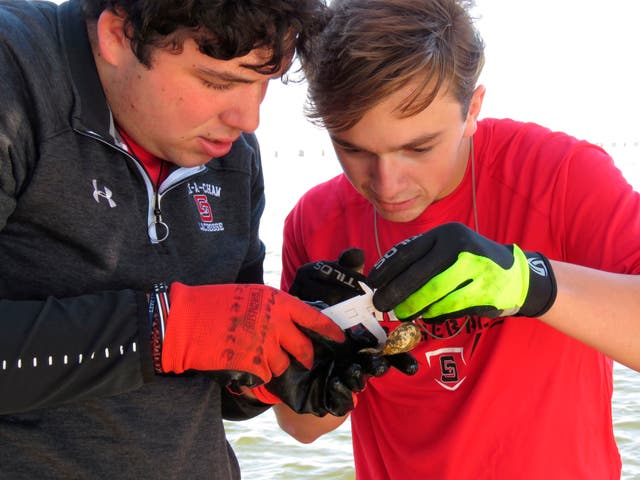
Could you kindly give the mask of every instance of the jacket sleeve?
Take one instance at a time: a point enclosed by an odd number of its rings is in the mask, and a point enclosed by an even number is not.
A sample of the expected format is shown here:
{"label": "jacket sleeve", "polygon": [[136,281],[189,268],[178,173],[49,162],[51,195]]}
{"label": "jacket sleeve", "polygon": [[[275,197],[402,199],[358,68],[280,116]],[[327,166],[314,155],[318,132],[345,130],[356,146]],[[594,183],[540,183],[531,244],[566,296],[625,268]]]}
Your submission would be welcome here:
{"label": "jacket sleeve", "polygon": [[[146,294],[124,290],[67,298],[57,298],[25,294],[27,300],[5,295],[0,301],[0,414],[22,412],[89,397],[111,395],[135,389],[153,378],[153,363],[151,359]],[[0,123],[0,233],[7,228],[8,219],[15,213],[17,203],[32,175],[38,158],[38,140],[43,134],[39,124],[44,121],[37,104],[37,96],[33,94],[33,79],[25,75],[25,66],[32,62],[32,73],[48,67],[15,50],[22,45],[27,50],[42,28],[26,29],[18,19],[19,10],[8,5],[0,9]],[[12,282],[10,278],[0,278],[0,286]],[[40,77],[40,88],[49,81]],[[8,31],[13,41],[3,38]],[[43,53],[39,59],[48,57]]]}
{"label": "jacket sleeve", "polygon": [[0,300],[0,402],[0,415],[53,406],[70,401],[89,397],[112,395],[135,389],[153,378],[153,364],[151,357],[146,294],[125,290],[62,299],[50,298],[43,301],[18,301]]}

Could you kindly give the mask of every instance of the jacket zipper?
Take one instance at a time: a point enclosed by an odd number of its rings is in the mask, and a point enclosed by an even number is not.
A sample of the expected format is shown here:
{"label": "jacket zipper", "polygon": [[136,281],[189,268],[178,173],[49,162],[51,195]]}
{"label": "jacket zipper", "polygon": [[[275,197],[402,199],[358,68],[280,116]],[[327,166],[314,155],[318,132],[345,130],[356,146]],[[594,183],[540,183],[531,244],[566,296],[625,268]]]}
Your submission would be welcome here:
{"label": "jacket zipper", "polygon": [[104,139],[98,134],[92,131],[85,131],[74,129],[77,133],[96,140],[126,155],[136,165],[142,176],[146,186],[149,206],[147,231],[151,243],[158,244],[165,240],[169,235],[169,227],[162,219],[161,202],[163,195],[189,180],[205,170],[206,166],[193,167],[188,169],[184,167],[180,167],[169,175],[168,179],[175,176],[179,172],[179,176],[161,190],[161,185],[155,187],[145,168],[137,158],[119,146]]}

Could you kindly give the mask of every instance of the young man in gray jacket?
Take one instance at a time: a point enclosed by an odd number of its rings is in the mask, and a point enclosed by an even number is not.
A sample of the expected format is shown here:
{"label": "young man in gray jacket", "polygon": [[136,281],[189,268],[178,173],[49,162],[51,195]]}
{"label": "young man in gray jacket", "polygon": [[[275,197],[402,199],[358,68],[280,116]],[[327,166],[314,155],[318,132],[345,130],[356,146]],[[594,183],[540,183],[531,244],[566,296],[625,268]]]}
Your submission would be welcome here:
{"label": "young man in gray jacket", "polygon": [[156,0],[72,0],[59,6],[45,2],[0,1],[0,342],[0,478],[156,478],[159,469],[170,478],[239,478],[238,463],[224,436],[222,418],[245,419],[260,413],[281,400],[299,412],[343,414],[353,407],[352,392],[361,389],[366,373],[383,372],[388,365],[380,358],[357,356],[359,345],[315,309],[285,293],[262,284],[265,249],[257,234],[265,200],[262,167],[254,131],[269,80],[284,75],[295,53],[304,61],[310,37],[322,26],[326,9],[320,0],[285,0],[240,2]]}

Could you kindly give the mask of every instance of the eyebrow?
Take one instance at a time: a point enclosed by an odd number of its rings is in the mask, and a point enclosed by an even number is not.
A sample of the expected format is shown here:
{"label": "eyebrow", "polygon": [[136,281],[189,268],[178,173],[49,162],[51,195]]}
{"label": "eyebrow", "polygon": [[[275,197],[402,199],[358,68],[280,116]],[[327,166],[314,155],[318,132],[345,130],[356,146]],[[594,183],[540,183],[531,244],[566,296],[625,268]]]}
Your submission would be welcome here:
{"label": "eyebrow", "polygon": [[216,79],[220,81],[238,83],[249,84],[254,82],[256,80],[245,78],[241,76],[230,72],[213,70],[213,69],[203,66],[196,66],[195,69],[202,74]]}
{"label": "eyebrow", "polygon": [[[249,79],[237,74],[231,72],[215,70],[205,66],[197,65],[196,64],[195,69],[200,73],[209,77],[217,79],[218,81],[236,83],[246,84],[250,84],[255,83],[259,79]],[[278,73],[270,76],[261,74],[262,77],[266,77],[270,79],[278,78],[282,75]]]}
{"label": "eyebrow", "polygon": [[[443,132],[440,131],[423,135],[414,139],[409,142],[390,149],[392,151],[416,148],[425,144],[434,142],[436,140],[441,136]],[[367,150],[340,138],[334,135],[330,135],[330,139],[336,144],[344,148],[366,151]]]}

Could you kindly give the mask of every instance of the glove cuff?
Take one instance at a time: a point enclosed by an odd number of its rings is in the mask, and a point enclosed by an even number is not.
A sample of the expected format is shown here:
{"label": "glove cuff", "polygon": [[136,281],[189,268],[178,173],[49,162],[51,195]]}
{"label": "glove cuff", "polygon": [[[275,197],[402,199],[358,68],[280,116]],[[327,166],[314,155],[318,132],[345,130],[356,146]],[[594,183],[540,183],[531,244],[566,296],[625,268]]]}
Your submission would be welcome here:
{"label": "glove cuff", "polygon": [[271,405],[283,403],[281,399],[272,393],[267,390],[264,384],[258,386],[251,389],[251,393],[256,397],[256,399],[265,404],[269,404]]}
{"label": "glove cuff", "polygon": [[529,288],[524,303],[516,315],[534,318],[541,316],[549,310],[555,301],[557,293],[557,286],[555,277],[549,261],[545,256],[537,252],[524,252],[526,257],[529,268]]}
{"label": "glove cuff", "polygon": [[168,287],[166,283],[163,282],[153,285],[153,292],[150,293],[148,309],[151,335],[152,353],[155,373],[163,373],[162,364],[162,346],[164,341],[165,327],[165,323],[169,313],[169,306]]}

